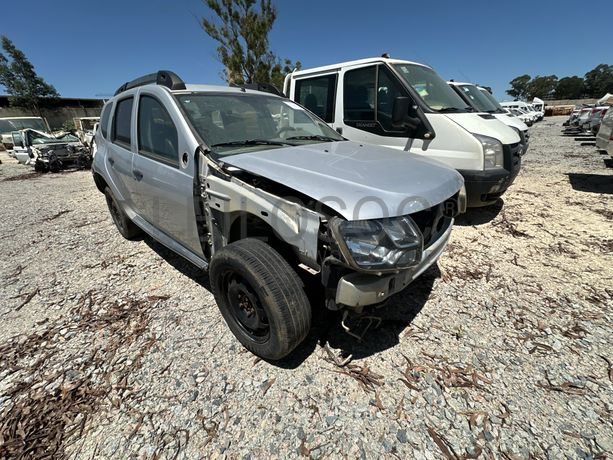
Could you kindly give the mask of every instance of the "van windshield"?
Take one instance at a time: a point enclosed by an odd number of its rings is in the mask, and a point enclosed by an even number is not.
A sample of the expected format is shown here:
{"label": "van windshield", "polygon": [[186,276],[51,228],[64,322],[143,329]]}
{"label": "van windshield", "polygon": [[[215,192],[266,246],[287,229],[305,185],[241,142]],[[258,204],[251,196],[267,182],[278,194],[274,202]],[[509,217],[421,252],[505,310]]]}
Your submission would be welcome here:
{"label": "van windshield", "polygon": [[279,97],[245,93],[193,93],[176,96],[185,111],[193,127],[215,155],[223,156],[260,150],[325,142],[341,141],[346,140],[332,129],[327,124],[292,101]]}
{"label": "van windshield", "polygon": [[484,95],[497,110],[497,113],[504,113],[505,111],[504,109],[491,93],[485,89],[480,89],[479,91]]}
{"label": "van windshield", "polygon": [[468,112],[474,110],[466,104],[459,95],[454,92],[442,78],[431,69],[420,65],[403,63],[393,65],[402,78],[413,88],[430,109],[441,112]]}
{"label": "van windshield", "polygon": [[462,93],[471,103],[477,110],[481,112],[492,113],[497,113],[497,108],[490,101],[476,86],[472,85],[458,85],[458,87]]}

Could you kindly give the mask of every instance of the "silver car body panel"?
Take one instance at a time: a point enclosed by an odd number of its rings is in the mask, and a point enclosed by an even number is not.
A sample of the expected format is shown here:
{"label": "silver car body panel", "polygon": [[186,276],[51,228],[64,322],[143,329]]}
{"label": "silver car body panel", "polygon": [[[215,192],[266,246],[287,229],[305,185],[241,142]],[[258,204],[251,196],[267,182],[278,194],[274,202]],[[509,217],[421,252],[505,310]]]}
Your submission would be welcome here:
{"label": "silver car body panel", "polygon": [[224,230],[223,243],[227,243],[230,229],[234,220],[245,213],[256,216],[268,224],[282,240],[296,248],[302,262],[315,269],[320,269],[317,259],[318,233],[320,222],[320,215],[294,202],[284,199],[252,186],[236,178],[226,180],[209,174],[205,179],[207,183],[206,192],[206,199],[210,208],[221,211],[224,215],[225,221],[222,226]]}
{"label": "silver car body panel", "polygon": [[419,155],[403,153],[373,145],[365,145],[349,141],[342,141],[283,148],[233,155],[223,159],[225,163],[290,187],[332,208],[347,220],[370,219],[406,215],[426,209],[438,204],[457,193],[464,183],[460,174],[436,161]]}

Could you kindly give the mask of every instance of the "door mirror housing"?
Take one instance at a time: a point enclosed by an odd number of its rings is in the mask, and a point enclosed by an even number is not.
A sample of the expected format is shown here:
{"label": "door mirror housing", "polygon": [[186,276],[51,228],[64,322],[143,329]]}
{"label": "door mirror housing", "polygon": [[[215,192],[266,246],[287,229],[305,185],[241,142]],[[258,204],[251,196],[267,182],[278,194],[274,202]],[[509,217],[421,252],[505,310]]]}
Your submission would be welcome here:
{"label": "door mirror housing", "polygon": [[410,98],[403,96],[398,96],[394,98],[392,110],[392,126],[395,128],[403,129],[407,127],[406,123],[408,116],[410,104]]}
{"label": "door mirror housing", "polygon": [[406,132],[408,137],[417,139],[432,140],[435,136],[434,131],[420,107],[416,105],[412,105],[411,98],[404,96],[399,96],[394,99],[392,110],[392,126],[396,129]]}

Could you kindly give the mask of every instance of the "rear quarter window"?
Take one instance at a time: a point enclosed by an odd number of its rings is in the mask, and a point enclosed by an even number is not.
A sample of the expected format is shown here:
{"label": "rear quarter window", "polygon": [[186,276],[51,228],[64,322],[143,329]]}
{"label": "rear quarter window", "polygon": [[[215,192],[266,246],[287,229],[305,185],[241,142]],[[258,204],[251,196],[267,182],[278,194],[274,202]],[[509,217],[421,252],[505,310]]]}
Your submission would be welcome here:
{"label": "rear quarter window", "polygon": [[113,131],[112,140],[113,142],[123,146],[129,150],[131,146],[131,127],[132,109],[134,100],[132,96],[128,98],[117,101],[113,123]]}
{"label": "rear quarter window", "polygon": [[110,114],[112,105],[111,103],[107,103],[104,107],[102,111],[100,122],[100,127],[102,135],[104,138],[108,138],[108,127]]}

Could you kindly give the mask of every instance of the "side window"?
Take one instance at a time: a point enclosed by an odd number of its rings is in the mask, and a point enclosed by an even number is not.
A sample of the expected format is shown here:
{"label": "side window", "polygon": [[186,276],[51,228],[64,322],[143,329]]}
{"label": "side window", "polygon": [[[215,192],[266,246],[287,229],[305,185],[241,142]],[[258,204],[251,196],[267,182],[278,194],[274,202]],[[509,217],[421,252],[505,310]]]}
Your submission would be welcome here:
{"label": "side window", "polygon": [[334,122],[334,112],[336,89],[337,75],[330,75],[313,78],[298,80],[296,81],[295,98],[302,105],[328,123]]}
{"label": "side window", "polygon": [[131,97],[117,102],[113,121],[112,134],[112,141],[123,146],[128,149],[130,149],[131,143],[131,121],[133,102],[133,98]]}
{"label": "side window", "polygon": [[139,152],[147,156],[151,156],[161,161],[174,166],[178,166],[178,132],[169,114],[160,102],[153,97],[144,95],[140,98],[138,110],[138,140]]}
{"label": "side window", "polygon": [[375,121],[375,96],[376,74],[376,65],[347,72],[344,77],[344,121]]}
{"label": "side window", "polygon": [[393,131],[392,122],[393,103],[396,97],[405,96],[398,82],[394,80],[383,66],[379,66],[378,71],[377,96],[377,120],[385,131]]}
{"label": "side window", "polygon": [[109,103],[104,106],[101,116],[100,122],[100,126],[101,132],[105,139],[108,139],[108,125],[110,113],[112,105],[113,104]]}
{"label": "side window", "polygon": [[348,71],[344,78],[344,121],[349,122],[361,122],[355,124],[357,128],[381,134],[390,131],[394,131],[392,124],[393,103],[397,96],[408,96],[401,86],[390,74],[384,66],[379,65]]}

